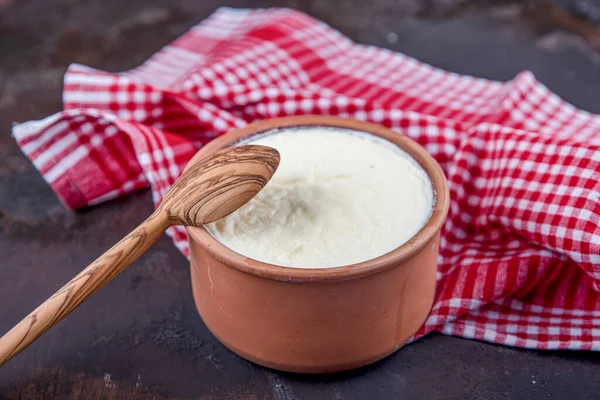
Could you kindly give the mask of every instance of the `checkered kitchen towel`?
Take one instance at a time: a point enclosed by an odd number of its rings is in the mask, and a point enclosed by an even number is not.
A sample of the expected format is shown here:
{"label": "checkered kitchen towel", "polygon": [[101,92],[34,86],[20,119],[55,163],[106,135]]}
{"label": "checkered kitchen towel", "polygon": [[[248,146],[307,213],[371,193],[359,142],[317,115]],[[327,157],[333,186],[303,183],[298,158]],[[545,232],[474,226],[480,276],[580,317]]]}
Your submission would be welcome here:
{"label": "checkered kitchen towel", "polygon": [[[115,75],[79,65],[71,65],[64,78],[64,111],[41,121],[32,121],[15,126],[13,134],[21,148],[68,207],[77,208],[95,204],[150,185],[155,203],[159,202],[191,156],[205,143],[227,131],[259,119],[300,114],[329,114],[376,122],[415,139],[437,159],[448,177],[452,202],[441,243],[436,301],[430,316],[417,338],[432,331],[525,348],[600,350],[600,117],[577,109],[550,92],[527,71],[504,83],[448,73],[389,50],[359,45],[324,24],[298,12],[285,9],[251,10],[222,9],[156,54],[140,67]],[[184,255],[189,255],[184,228],[172,228],[168,232]]]}

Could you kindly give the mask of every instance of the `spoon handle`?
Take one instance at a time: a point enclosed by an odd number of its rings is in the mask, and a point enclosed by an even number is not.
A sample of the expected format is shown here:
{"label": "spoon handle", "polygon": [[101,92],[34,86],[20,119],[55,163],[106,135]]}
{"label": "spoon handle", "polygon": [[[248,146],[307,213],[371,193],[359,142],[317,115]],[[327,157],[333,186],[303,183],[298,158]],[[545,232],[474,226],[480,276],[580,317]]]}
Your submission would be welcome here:
{"label": "spoon handle", "polygon": [[66,316],[93,294],[104,286],[146,251],[164,232],[170,225],[166,212],[157,211],[110,249],[93,262],[8,332],[0,340],[0,366],[2,366]]}

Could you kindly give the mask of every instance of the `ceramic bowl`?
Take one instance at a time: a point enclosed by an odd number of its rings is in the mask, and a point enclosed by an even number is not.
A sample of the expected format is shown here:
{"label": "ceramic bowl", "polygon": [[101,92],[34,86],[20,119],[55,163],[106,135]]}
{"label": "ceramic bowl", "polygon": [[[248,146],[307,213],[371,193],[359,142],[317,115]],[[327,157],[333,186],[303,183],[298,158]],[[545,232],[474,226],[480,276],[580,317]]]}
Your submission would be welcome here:
{"label": "ceramic bowl", "polygon": [[381,137],[393,143],[412,156],[424,169],[430,177],[435,193],[433,212],[428,222],[411,240],[389,253],[368,261],[338,268],[304,269],[277,266],[254,260],[234,252],[216,240],[204,228],[188,227],[192,286],[195,303],[205,324],[218,340],[235,353],[255,363],[278,370],[303,373],[328,373],[357,368],[384,358],[397,350],[419,330],[429,313],[434,299],[440,230],[448,212],[449,198],[446,178],[441,168],[425,149],[407,137],[379,125],[328,116],[300,116],[265,120],[232,131],[210,142],[193,157],[197,160],[251,136],[276,128],[295,126],[327,126],[353,129]]}

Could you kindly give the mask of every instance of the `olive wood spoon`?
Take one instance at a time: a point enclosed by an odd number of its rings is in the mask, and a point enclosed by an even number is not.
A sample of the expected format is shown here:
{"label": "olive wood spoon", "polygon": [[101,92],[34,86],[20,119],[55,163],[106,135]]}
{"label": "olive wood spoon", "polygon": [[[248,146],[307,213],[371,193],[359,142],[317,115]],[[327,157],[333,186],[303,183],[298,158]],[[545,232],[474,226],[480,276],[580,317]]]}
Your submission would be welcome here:
{"label": "olive wood spoon", "polygon": [[174,184],[153,214],[119,242],[92,263],[8,332],[0,340],[0,367],[4,364],[70,313],[90,296],[105,285],[145,252],[171,225],[199,226],[219,219],[231,213],[242,206],[254,197],[270,179],[279,165],[279,152],[269,147],[252,145],[233,147],[223,150],[205,158],[190,166],[186,170]]}

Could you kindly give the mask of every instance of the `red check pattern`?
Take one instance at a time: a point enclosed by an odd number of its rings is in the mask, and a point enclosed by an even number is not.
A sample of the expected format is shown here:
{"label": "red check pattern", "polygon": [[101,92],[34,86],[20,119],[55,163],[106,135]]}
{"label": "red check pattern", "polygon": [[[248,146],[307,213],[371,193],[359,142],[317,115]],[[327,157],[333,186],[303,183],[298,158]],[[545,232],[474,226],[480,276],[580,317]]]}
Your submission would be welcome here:
{"label": "red check pattern", "polygon": [[[116,75],[73,64],[64,78],[64,111],[41,121],[27,122],[14,127],[14,136],[22,149],[67,206],[73,208],[96,204],[149,185],[157,204],[192,155],[205,143],[231,129],[264,118],[303,114],[329,114],[377,122],[418,141],[439,161],[448,177],[452,201],[441,244],[436,301],[430,316],[416,338],[433,331],[513,346],[540,349],[600,350],[600,117],[580,110],[562,101],[526,71],[505,84],[446,72],[389,50],[355,44],[328,26],[301,13],[285,9],[251,10],[221,9],[138,67]],[[174,227],[168,231],[177,247],[188,256],[185,230]]]}

